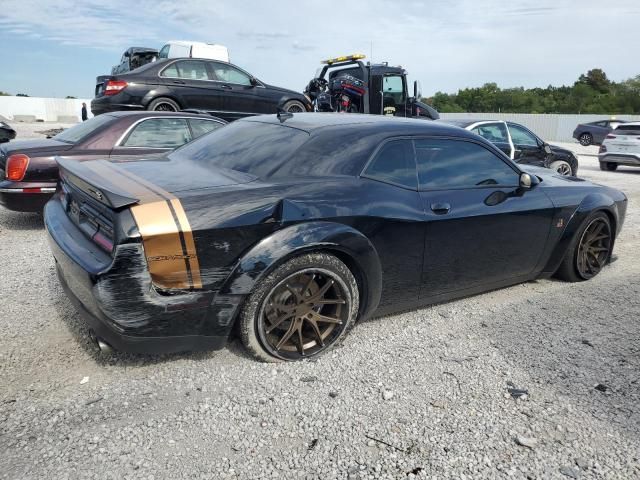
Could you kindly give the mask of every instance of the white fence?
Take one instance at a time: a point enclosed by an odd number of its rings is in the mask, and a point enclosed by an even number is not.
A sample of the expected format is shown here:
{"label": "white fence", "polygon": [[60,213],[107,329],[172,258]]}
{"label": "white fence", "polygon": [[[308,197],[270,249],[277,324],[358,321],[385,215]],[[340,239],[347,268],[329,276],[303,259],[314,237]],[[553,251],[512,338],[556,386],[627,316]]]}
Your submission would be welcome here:
{"label": "white fence", "polygon": [[573,141],[572,135],[575,128],[578,124],[591,122],[600,120],[615,119],[631,121],[640,121],[640,115],[619,115],[615,116],[601,115],[574,115],[552,114],[518,114],[496,113],[440,113],[442,120],[448,119],[455,120],[463,119],[492,120],[500,120],[511,121],[522,124],[530,129],[543,139],[549,141]]}
{"label": "white fence", "polygon": [[49,98],[30,97],[0,96],[0,116],[12,121],[39,121],[71,123],[80,121],[82,104],[84,101],[87,105],[87,110],[89,117],[91,117],[90,106],[90,100],[86,99],[71,99]]}
{"label": "white fence", "polygon": [[[480,120],[491,119],[512,121],[525,125],[544,139],[550,141],[572,141],[572,134],[577,124],[613,118],[624,120],[640,121],[640,115],[621,115],[614,117],[603,115],[571,115],[549,114],[516,114],[494,113],[441,113],[441,119],[476,119]],[[86,103],[89,116],[91,116],[89,99],[69,99],[5,96],[0,96],[0,115],[11,121],[43,121],[71,123],[80,120],[82,102]]]}

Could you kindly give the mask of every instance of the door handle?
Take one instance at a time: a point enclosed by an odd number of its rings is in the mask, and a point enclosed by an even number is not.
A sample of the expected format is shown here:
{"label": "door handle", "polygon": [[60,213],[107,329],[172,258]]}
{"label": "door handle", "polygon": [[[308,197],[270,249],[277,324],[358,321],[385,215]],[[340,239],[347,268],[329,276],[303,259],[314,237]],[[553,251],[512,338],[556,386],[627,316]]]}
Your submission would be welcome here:
{"label": "door handle", "polygon": [[179,80],[173,80],[172,83],[177,84],[179,84],[184,85],[186,82]]}
{"label": "door handle", "polygon": [[431,204],[431,210],[436,214],[440,215],[449,213],[449,212],[451,208],[450,204],[446,203],[435,203]]}
{"label": "door handle", "polygon": [[220,88],[226,89],[230,89],[228,90],[232,89],[232,87],[228,85],[224,84],[220,86],[222,87]]}

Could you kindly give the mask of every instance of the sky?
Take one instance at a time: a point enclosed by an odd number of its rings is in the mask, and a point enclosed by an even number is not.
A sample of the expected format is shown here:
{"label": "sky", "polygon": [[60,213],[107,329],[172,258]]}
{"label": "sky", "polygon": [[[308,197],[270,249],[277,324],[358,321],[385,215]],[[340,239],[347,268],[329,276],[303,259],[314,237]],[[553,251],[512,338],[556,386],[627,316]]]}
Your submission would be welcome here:
{"label": "sky", "polygon": [[602,68],[612,80],[620,81],[640,74],[635,48],[639,45],[640,0],[619,0],[609,3],[593,0],[362,0],[313,2],[304,0],[134,0],[0,0],[0,40],[2,47],[0,75],[0,90],[14,94],[23,93],[31,96],[92,98],[97,75],[108,74],[129,46],[161,47],[168,40],[190,40],[227,45],[232,62],[267,83],[302,91],[323,59],[353,53],[365,53],[369,60],[403,66],[409,72],[409,81],[420,80],[423,96],[431,96],[437,91],[452,93],[461,88],[479,86],[487,82],[496,82],[500,87],[570,85],[590,68]]}

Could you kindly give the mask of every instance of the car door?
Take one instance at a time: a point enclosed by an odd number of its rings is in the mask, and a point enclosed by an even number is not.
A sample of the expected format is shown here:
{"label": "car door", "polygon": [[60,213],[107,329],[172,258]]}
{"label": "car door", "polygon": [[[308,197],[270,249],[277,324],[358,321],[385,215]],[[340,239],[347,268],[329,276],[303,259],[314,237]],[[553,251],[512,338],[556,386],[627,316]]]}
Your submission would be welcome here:
{"label": "car door", "polygon": [[503,122],[485,122],[487,123],[482,123],[474,127],[471,131],[483,137],[495,145],[506,154],[509,158],[514,159],[514,148],[512,143],[505,123]]}
{"label": "car door", "polygon": [[219,111],[223,108],[224,92],[219,83],[213,82],[205,61],[188,59],[176,61],[162,70],[160,74],[163,82],[169,89],[178,101],[182,109],[200,109],[213,112]]}
{"label": "car door", "polygon": [[513,158],[517,163],[524,164],[528,164],[545,167],[546,163],[547,153],[544,148],[544,143],[533,133],[521,125],[507,122],[509,132],[514,148],[514,154]]}
{"label": "car door", "polygon": [[384,273],[380,304],[378,311],[381,314],[395,310],[399,307],[409,307],[418,304],[422,271],[422,261],[424,245],[424,213],[420,197],[417,190],[417,176],[412,139],[393,139],[382,142],[361,175],[362,181],[367,183],[362,190],[362,203],[372,212],[376,212],[376,216],[367,216],[354,226],[369,238],[376,250]]}
{"label": "car door", "polygon": [[127,155],[156,154],[168,152],[190,141],[193,137],[186,118],[166,117],[158,117],[145,119],[133,125],[118,141],[111,152],[110,156],[115,157]]}
{"label": "car door", "polygon": [[276,107],[274,101],[266,102],[267,98],[259,95],[258,88],[265,90],[263,86],[254,85],[252,78],[249,74],[229,64],[221,62],[211,61],[208,64],[216,84],[224,91],[223,108],[225,112],[225,117],[232,119],[263,113],[275,113]]}
{"label": "car door", "polygon": [[424,138],[414,140],[421,196],[426,216],[425,248],[422,281],[422,297],[429,298],[448,293],[493,286],[506,281],[527,278],[538,266],[545,248],[553,214],[553,204],[540,188],[525,190],[519,186],[520,173],[515,166],[482,144],[462,139]]}

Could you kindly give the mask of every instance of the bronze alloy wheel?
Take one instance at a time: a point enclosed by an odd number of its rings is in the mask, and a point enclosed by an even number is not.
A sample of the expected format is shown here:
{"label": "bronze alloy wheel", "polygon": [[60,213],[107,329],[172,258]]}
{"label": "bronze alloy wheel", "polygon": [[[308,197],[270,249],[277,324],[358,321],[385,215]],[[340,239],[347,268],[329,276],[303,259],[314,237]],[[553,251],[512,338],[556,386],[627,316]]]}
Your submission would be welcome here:
{"label": "bronze alloy wheel", "polygon": [[317,354],[327,348],[338,339],[348,323],[351,308],[347,287],[342,279],[331,271],[319,268],[310,268],[293,273],[277,284],[266,297],[259,315],[258,327],[258,335],[262,344],[271,355],[286,360],[297,360]]}
{"label": "bronze alloy wheel", "polygon": [[584,231],[578,244],[576,264],[577,270],[580,276],[585,280],[593,277],[599,273],[605,265],[608,259],[610,253],[612,242],[610,223],[604,217],[598,217],[590,222]]}

